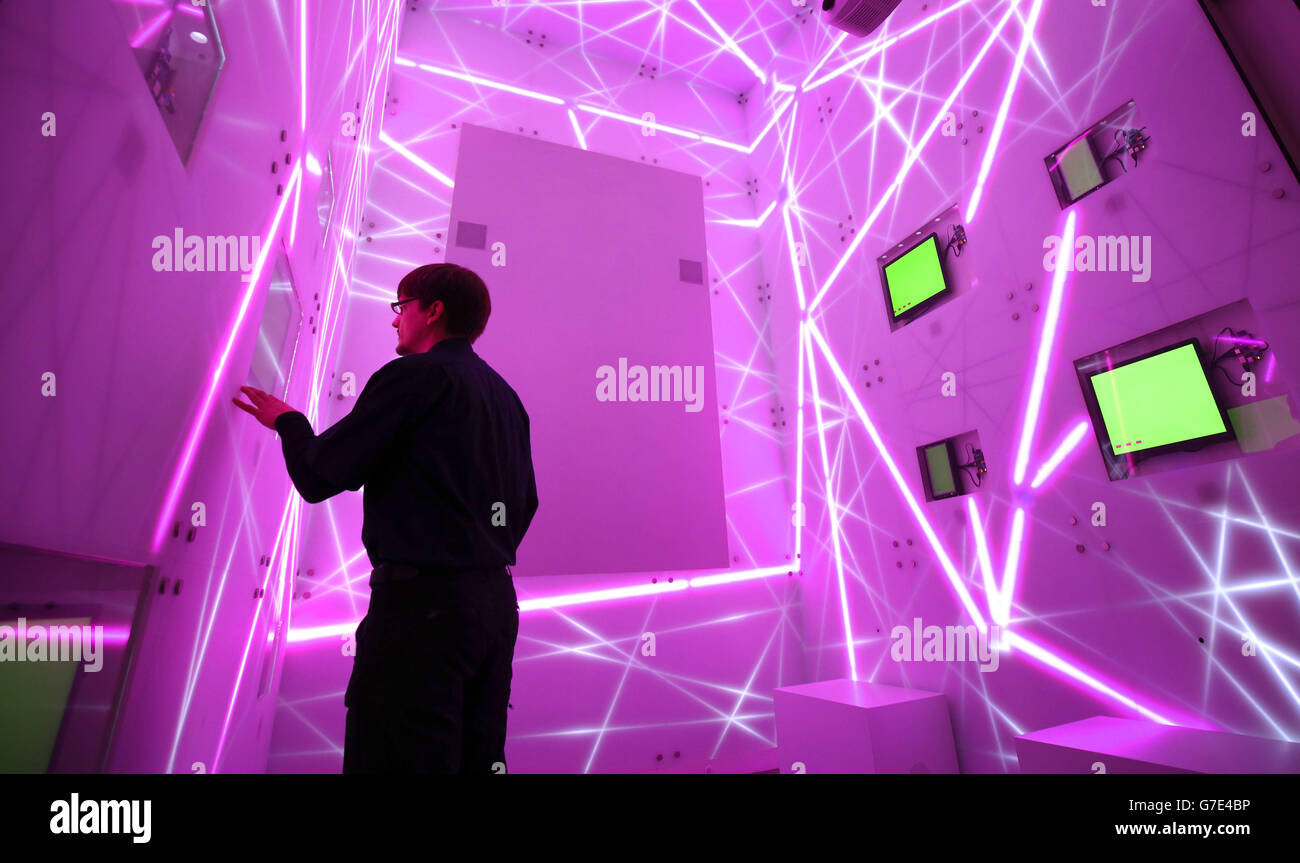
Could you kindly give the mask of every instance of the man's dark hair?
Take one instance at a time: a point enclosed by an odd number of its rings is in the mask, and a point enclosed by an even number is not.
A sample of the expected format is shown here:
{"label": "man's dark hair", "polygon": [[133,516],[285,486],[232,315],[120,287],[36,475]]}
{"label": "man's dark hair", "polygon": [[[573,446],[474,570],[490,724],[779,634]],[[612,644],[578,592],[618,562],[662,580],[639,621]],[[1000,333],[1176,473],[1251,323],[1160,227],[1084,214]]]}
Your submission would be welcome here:
{"label": "man's dark hair", "polygon": [[444,318],[448,335],[467,338],[471,343],[475,342],[485,329],[491,310],[490,294],[483,280],[474,271],[452,263],[436,263],[419,267],[404,276],[398,286],[399,298],[417,298],[421,312],[427,311],[436,300],[444,303]]}

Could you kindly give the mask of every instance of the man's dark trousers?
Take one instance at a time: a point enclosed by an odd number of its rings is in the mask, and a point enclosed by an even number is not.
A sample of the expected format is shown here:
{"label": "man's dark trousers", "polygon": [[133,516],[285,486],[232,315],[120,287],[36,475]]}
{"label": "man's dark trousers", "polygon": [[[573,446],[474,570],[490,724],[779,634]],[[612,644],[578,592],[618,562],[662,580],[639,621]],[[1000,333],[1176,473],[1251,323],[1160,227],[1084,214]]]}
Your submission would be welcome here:
{"label": "man's dark trousers", "polygon": [[357,629],[355,662],[344,699],[347,710],[343,773],[436,773],[482,775],[505,772],[505,744],[513,655],[519,627],[518,603],[509,569],[452,571],[383,565],[372,574],[369,610]]}

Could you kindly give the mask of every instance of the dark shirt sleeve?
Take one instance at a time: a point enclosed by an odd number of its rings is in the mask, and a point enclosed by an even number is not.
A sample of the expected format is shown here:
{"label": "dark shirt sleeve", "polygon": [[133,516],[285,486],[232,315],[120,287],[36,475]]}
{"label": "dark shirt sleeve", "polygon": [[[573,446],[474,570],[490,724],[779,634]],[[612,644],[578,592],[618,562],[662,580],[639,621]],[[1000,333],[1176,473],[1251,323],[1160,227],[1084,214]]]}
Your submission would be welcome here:
{"label": "dark shirt sleeve", "polygon": [[409,417],[416,396],[411,375],[395,360],[376,371],[367,382],[350,413],[321,434],[315,435],[306,416],[297,410],[283,414],[275,420],[275,426],[282,439],[282,447],[289,476],[307,503],[318,503],[345,490],[356,491],[364,485],[382,455],[401,432]]}
{"label": "dark shirt sleeve", "polygon": [[519,535],[520,539],[525,535],[539,506],[535,476],[531,454],[531,434],[529,417],[524,412],[526,438],[528,445],[528,450],[526,454],[527,476],[526,508],[522,528]]}

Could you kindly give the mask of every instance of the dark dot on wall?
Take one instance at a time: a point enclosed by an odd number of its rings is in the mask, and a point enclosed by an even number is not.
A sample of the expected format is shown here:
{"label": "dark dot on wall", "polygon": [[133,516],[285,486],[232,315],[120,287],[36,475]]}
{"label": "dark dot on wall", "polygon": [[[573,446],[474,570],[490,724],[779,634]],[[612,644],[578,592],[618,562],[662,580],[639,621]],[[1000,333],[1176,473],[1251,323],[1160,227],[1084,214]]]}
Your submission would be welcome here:
{"label": "dark dot on wall", "polygon": [[1085,551],[1085,546],[1082,544],[1077,544],[1075,547],[1077,552],[1082,553]]}
{"label": "dark dot on wall", "polygon": [[904,566],[903,565],[902,561],[897,561],[897,568],[901,568]]}
{"label": "dark dot on wall", "polygon": [[899,547],[899,542],[895,539],[892,543],[893,547]]}
{"label": "dark dot on wall", "polygon": [[1198,642],[1203,644],[1204,642],[1204,638],[1202,637],[1198,637]]}
{"label": "dark dot on wall", "polygon": [[1194,493],[1197,499],[1203,503],[1217,503],[1221,501],[1222,497],[1222,491],[1219,485],[1214,482],[1204,482],[1196,484],[1194,488]]}
{"label": "dark dot on wall", "polygon": [[913,542],[910,538],[906,540],[906,544],[909,546],[913,545]]}

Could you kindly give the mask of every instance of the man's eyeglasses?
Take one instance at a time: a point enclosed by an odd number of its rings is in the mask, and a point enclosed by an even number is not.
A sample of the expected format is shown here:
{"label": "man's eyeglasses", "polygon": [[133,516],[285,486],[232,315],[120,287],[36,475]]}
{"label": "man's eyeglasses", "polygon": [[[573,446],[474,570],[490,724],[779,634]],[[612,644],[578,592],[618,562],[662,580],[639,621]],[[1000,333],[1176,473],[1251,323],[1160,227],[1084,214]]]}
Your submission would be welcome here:
{"label": "man's eyeglasses", "polygon": [[390,303],[390,306],[396,315],[400,315],[402,311],[402,306],[406,303],[411,302],[419,298],[408,298]]}

